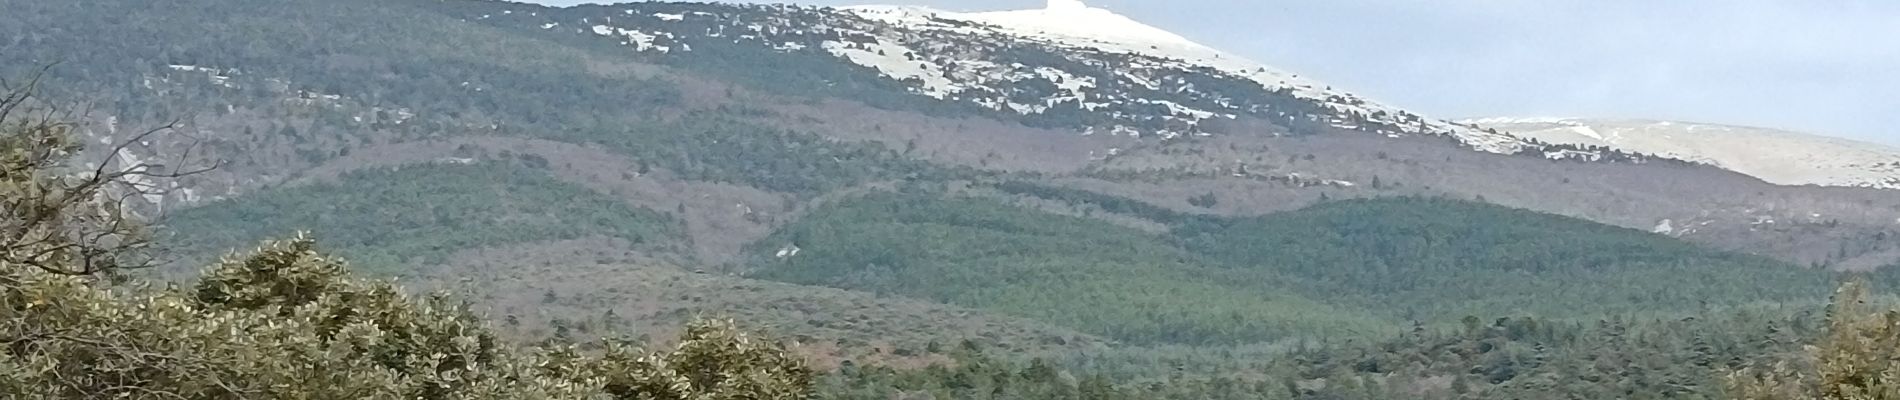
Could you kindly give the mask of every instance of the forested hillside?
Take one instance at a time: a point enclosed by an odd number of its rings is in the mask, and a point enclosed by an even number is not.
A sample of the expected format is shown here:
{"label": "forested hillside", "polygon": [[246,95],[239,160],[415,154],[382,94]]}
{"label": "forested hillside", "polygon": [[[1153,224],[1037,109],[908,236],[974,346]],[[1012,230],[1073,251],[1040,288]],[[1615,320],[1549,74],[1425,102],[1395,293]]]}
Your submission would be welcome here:
{"label": "forested hillside", "polygon": [[[1782,188],[1712,169],[1668,163],[1552,161],[1537,151],[1515,156],[1477,153],[1427,135],[1410,139],[1375,136],[1432,124],[1406,113],[1328,115],[1327,107],[1357,109],[1364,99],[1251,88],[1254,82],[1151,58],[926,30],[905,39],[892,37],[912,27],[852,13],[806,7],[653,3],[561,9],[503,2],[232,0],[38,2],[17,0],[0,3],[18,17],[0,21],[0,53],[21,61],[0,66],[11,77],[49,65],[48,96],[90,104],[89,123],[80,135],[96,140],[120,138],[173,121],[191,140],[140,142],[127,153],[140,159],[188,154],[198,162],[223,161],[219,170],[177,181],[184,190],[152,199],[178,210],[306,179],[314,171],[339,171],[466,158],[465,145],[512,140],[572,146],[532,152],[560,175],[603,174],[598,185],[673,186],[664,191],[616,195],[643,207],[675,214],[691,238],[688,254],[702,263],[736,262],[741,248],[818,196],[906,179],[946,181],[1016,174],[1036,180],[1085,178],[1100,191],[1177,209],[1191,209],[1190,196],[1226,200],[1205,208],[1232,216],[1253,216],[1311,204],[1324,193],[1338,198],[1422,194],[1475,199],[1646,230],[1668,222],[1672,234],[1699,243],[1812,265],[1866,270],[1900,260],[1899,226],[1900,199],[1870,191]],[[932,65],[971,65],[945,75],[1003,76],[955,96],[935,95],[852,58],[901,44]],[[726,185],[701,192],[717,201],[680,201],[678,185]],[[1104,104],[1054,101],[1083,88]],[[1001,105],[1054,100],[1030,113]],[[496,153],[508,147],[474,145],[479,152]]]}
{"label": "forested hillside", "polygon": [[[1814,307],[1745,309],[1699,314],[1693,319],[1615,319],[1586,323],[1556,322],[1531,318],[1512,318],[1484,321],[1472,319],[1459,328],[1414,330],[1368,342],[1297,347],[1272,358],[1220,355],[1172,358],[1156,365],[1114,357],[1013,361],[976,350],[954,350],[955,365],[919,371],[876,367],[846,369],[819,384],[839,398],[868,399],[927,394],[941,398],[1023,398],[1141,399],[1160,398],[1237,399],[1569,399],[1581,398],[1700,399],[1731,398],[1729,372],[1780,363],[1804,364],[1798,357],[1807,338],[1823,335],[1827,328]],[[1146,365],[1148,369],[1117,367],[1108,365]],[[1798,391],[1800,385],[1787,385],[1781,390]],[[1764,399],[1808,398],[1804,397],[1754,397]]]}
{"label": "forested hillside", "polygon": [[1332,293],[1344,299],[1360,299],[1364,306],[1394,311],[1391,315],[1411,320],[1448,321],[1471,315],[1530,315],[1559,318],[1593,314],[1616,315],[1668,314],[1695,309],[1701,305],[1812,298],[1832,283],[1827,276],[1768,259],[1714,251],[1656,234],[1549,215],[1476,203],[1438,199],[1389,198],[1328,203],[1297,211],[1235,221],[1222,229],[1179,231],[1190,249],[1227,268],[1275,271],[1302,279],[1301,289],[1316,294]]}
{"label": "forested hillside", "polygon": [[[1256,77],[1156,56],[1051,44],[968,22],[797,6],[671,3],[556,8],[482,0],[113,0],[0,2],[0,201],[0,304],[0,394],[80,375],[111,377],[38,398],[166,398],[288,397],[357,386],[390,398],[562,398],[563,393],[645,399],[682,379],[741,398],[944,399],[1369,399],[1720,398],[1746,374],[1780,377],[1757,386],[1805,391],[1823,375],[1804,346],[1842,343],[1828,334],[1875,329],[1828,319],[1823,299],[1847,271],[1869,271],[1870,302],[1888,301],[1899,276],[1900,222],[1900,195],[1869,189],[1776,186],[1720,169],[1579,147],[1476,152],[1468,137],[1493,137],[1319,87],[1277,87]],[[147,269],[62,271],[122,254],[59,246],[56,239],[131,245]],[[45,227],[51,220],[113,231],[96,237]],[[118,189],[61,187],[105,175]],[[706,377],[710,369],[749,375],[749,384]],[[728,367],[681,371],[666,367],[711,360]],[[312,375],[308,365],[334,366],[340,375]]]}
{"label": "forested hillside", "polygon": [[1313,338],[1376,337],[1414,324],[1450,325],[1467,316],[1528,316],[1560,320],[1588,320],[1612,316],[1676,317],[1717,305],[1816,300],[1832,282],[1829,275],[1766,259],[1706,250],[1665,236],[1526,211],[1454,200],[1411,198],[1345,201],[1262,217],[1234,219],[1173,214],[1112,197],[1053,190],[1033,191],[1094,206],[1106,213],[1125,212],[1171,224],[1167,233],[1154,233],[1081,217],[1053,214],[998,201],[919,189],[901,194],[880,194],[838,203],[807,215],[757,247],[754,277],[926,298],[1067,324],[1085,331],[1136,342],[1195,344],[1269,342]]}
{"label": "forested hillside", "polygon": [[1196,262],[1197,256],[1168,242],[1167,238],[1088,219],[1047,214],[983,199],[943,198],[936,194],[878,194],[816,211],[766,241],[758,255],[764,260],[752,276],[795,283],[823,285],[931,299],[1059,323],[1097,334],[1136,342],[1205,344],[1272,341],[1305,336],[1345,336],[1369,334],[1388,327],[1361,311],[1331,307],[1284,290],[1288,283],[1270,275],[1231,274]]}

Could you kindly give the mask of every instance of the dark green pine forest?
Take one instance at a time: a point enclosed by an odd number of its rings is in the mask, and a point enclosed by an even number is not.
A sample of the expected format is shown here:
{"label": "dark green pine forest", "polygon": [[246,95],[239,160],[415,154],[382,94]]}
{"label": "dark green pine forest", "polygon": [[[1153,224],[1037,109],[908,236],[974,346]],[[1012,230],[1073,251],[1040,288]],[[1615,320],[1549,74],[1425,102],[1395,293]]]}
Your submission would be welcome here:
{"label": "dark green pine forest", "polygon": [[[920,191],[863,197],[815,212],[765,240],[756,277],[926,298],[1064,323],[1092,333],[1139,343],[1224,344],[1274,342],[1291,338],[1373,336],[1419,323],[1453,324],[1465,316],[1533,316],[1562,319],[1612,315],[1642,318],[1680,317],[1718,306],[1810,300],[1832,286],[1832,277],[1767,259],[1712,251],[1649,233],[1472,202],[1425,198],[1395,198],[1341,201],[1263,217],[1226,219],[1182,215],[1166,233],[1151,233],[1080,217],[1049,215],[993,201]],[[797,246],[801,254],[779,261],[769,257],[783,246]]]}
{"label": "dark green pine forest", "polygon": [[[1643,178],[1728,182],[1734,177],[1683,163],[1565,161],[1469,152],[1440,138],[1385,138],[1296,118],[1238,118],[1219,135],[1170,140],[1077,135],[1155,107],[1021,114],[917,94],[909,85],[827,53],[823,45],[893,28],[823,8],[659,2],[559,8],[480,0],[0,0],[0,273],[0,393],[9,398],[773,399],[1900,399],[1887,375],[1900,338],[1890,309],[1900,278],[1891,267],[1837,273],[1829,262],[1887,250],[1900,235],[1837,219],[1697,235],[1617,213],[1652,207],[1760,208],[1759,199],[1879,208],[1856,192],[1739,183],[1720,192],[1769,194],[1701,203],[1642,192]],[[1325,105],[1209,71],[1182,70],[1155,77],[1277,112],[1319,113]],[[994,49],[1002,62],[1111,70],[1143,59],[979,37],[963,50]],[[1465,187],[1432,171],[1547,171],[1540,179]],[[1788,238],[1828,244],[1820,261],[1733,246]],[[651,50],[590,28],[607,24],[647,27]],[[1531,194],[1556,189],[1610,193],[1552,205]],[[101,165],[191,174],[86,174]],[[1054,90],[1063,82],[1025,77],[1018,90]],[[1161,89],[1119,88],[1160,97]]]}

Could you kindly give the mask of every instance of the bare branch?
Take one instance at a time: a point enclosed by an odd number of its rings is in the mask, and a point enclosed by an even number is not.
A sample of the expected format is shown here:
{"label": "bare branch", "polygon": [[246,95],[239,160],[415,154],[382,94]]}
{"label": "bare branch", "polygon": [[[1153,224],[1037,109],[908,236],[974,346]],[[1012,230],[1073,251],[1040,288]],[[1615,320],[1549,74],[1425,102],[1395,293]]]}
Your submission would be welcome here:
{"label": "bare branch", "polygon": [[148,130],[127,139],[114,146],[105,156],[106,159],[100,162],[93,175],[96,177],[105,175],[105,171],[114,160],[119,157],[132,145],[143,141],[148,138],[161,132],[172,130],[176,125],[178,121],[174,120],[163,125]]}
{"label": "bare branch", "polygon": [[193,140],[175,164],[150,164],[130,155],[136,146],[148,146],[157,136],[176,130],[178,120],[134,134],[112,145],[86,175],[65,172],[81,145],[71,136],[81,115],[72,114],[73,109],[90,111],[89,106],[68,107],[36,101],[35,93],[45,69],[18,88],[0,94],[0,263],[25,266],[60,275],[90,275],[155,266],[146,229],[131,211],[141,205],[134,199],[167,195],[167,181],[213,171],[220,163],[201,168],[186,167],[200,142]]}
{"label": "bare branch", "polygon": [[10,91],[4,98],[0,98],[0,121],[6,121],[17,108],[23,106],[37,89],[43,78],[57,64],[51,64],[43,67],[31,75],[24,86],[16,89],[0,86],[0,89],[6,89]]}

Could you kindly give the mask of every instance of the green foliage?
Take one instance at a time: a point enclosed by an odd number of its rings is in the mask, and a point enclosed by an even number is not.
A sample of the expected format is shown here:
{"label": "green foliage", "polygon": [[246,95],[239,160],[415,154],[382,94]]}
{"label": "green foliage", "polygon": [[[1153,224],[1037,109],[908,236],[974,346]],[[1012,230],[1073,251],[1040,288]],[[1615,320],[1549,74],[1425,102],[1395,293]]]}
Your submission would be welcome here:
{"label": "green foliage", "polygon": [[812,393],[814,373],[801,360],[789,355],[775,344],[751,338],[737,330],[730,321],[698,322],[687,326],[678,346],[666,353],[646,353],[622,343],[610,343],[601,359],[591,364],[591,374],[605,378],[605,391],[615,399],[687,400],[704,399],[805,399]]}
{"label": "green foliage", "polygon": [[586,188],[556,181],[542,172],[499,162],[484,162],[476,165],[436,164],[349,173],[334,182],[322,182],[271,190],[180,212],[166,222],[196,254],[223,251],[260,238],[305,229],[331,242],[359,261],[381,266],[439,263],[457,251],[519,243],[608,236],[650,246],[663,245],[677,236],[677,222],[667,215],[629,205]]}
{"label": "green foliage", "polygon": [[811,392],[811,372],[775,345],[736,333],[730,324],[702,323],[689,328],[675,351],[644,355],[617,343],[602,357],[582,357],[572,350],[522,351],[500,343],[467,308],[441,295],[414,300],[390,283],[352,278],[343,264],[314,251],[311,240],[267,244],[250,257],[229,259],[211,268],[193,289],[106,288],[80,277],[54,275],[12,264],[0,265],[0,335],[10,345],[0,352],[0,394],[19,399],[92,398],[160,399],[321,398],[382,399],[803,399]]}
{"label": "green foliage", "polygon": [[[1320,337],[1376,337],[1411,321],[1449,326],[1472,314],[1591,320],[1613,315],[1673,316],[1694,314],[1706,306],[1813,300],[1829,283],[1829,275],[1762,259],[1702,249],[1668,237],[1556,216],[1475,203],[1428,199],[1389,199],[1340,202],[1259,218],[1231,219],[1184,215],[1126,199],[1028,184],[1004,184],[1003,191],[1094,206],[1103,210],[1174,224],[1173,232],[1162,236],[1094,220],[1052,214],[991,201],[925,192],[878,194],[821,208],[761,243],[755,277],[897,294],[1007,312],[1128,341],[1147,343],[1249,343]],[[788,245],[801,249],[794,257],[772,257]]]}
{"label": "green foliage", "polygon": [[1390,328],[1361,313],[1332,307],[1276,290],[1271,277],[1245,276],[1196,264],[1190,254],[1169,245],[1166,238],[1094,220],[1053,215],[974,198],[948,198],[929,193],[885,194],[847,201],[814,212],[763,243],[796,245],[803,250],[796,256],[764,262],[756,276],[795,283],[814,284],[905,295],[994,310],[1077,328],[1083,331],[1131,341],[1195,343],[1280,340],[1301,335],[1359,335]]}
{"label": "green foliage", "polygon": [[1807,347],[1805,357],[1753,364],[1727,375],[1727,382],[1732,398],[1750,400],[1805,399],[1850,400],[1900,399],[1900,370],[1895,363],[1900,351],[1900,310],[1878,312],[1870,301],[1867,281],[1855,280],[1841,285],[1827,309],[1825,331],[1815,345]]}
{"label": "green foliage", "polygon": [[[81,142],[74,137],[75,124],[65,119],[71,115],[61,107],[43,102],[37,91],[41,76],[37,74],[19,87],[0,78],[0,263],[65,275],[113,274],[126,269],[148,268],[153,264],[148,233],[130,212],[130,199],[153,190],[148,179],[183,176],[168,167],[114,159],[122,154],[123,147],[112,147],[105,158],[89,171],[71,172],[82,149]],[[151,131],[134,139],[145,140],[158,131]]]}
{"label": "green foliage", "polygon": [[[1440,330],[1419,326],[1412,331],[1366,342],[1307,343],[1265,353],[1251,353],[1232,348],[1135,350],[1126,348],[1059,359],[1013,360],[965,346],[949,352],[949,365],[910,370],[873,366],[847,366],[819,384],[827,398],[993,398],[998,399],[1099,398],[1383,400],[1388,399],[1483,399],[1516,400],[1571,399],[1729,399],[1721,376],[1739,366],[1799,362],[1793,354],[1827,327],[1818,317],[1818,304],[1713,310],[1683,319],[1606,319],[1586,323],[1509,317]],[[1162,363],[1142,369],[1129,369],[1150,357]],[[1774,399],[1815,398],[1811,396],[1786,395],[1753,398]]]}
{"label": "green foliage", "polygon": [[1303,292],[1313,296],[1337,295],[1331,299],[1388,311],[1407,320],[1451,321],[1470,315],[1531,315],[1554,318],[1625,314],[1691,312],[1699,304],[1725,305],[1761,301],[1814,300],[1831,285],[1831,276],[1768,259],[1706,249],[1665,236],[1530,211],[1444,199],[1386,198],[1333,202],[1298,211],[1235,221],[1220,227],[1200,226],[1176,231],[1191,250],[1231,269],[1266,270],[1292,275],[1306,283]]}
{"label": "green foliage", "polygon": [[1470,325],[1447,331],[1423,329],[1374,344],[1298,350],[1288,358],[1298,371],[1284,378],[1307,386],[1307,397],[1386,398],[1377,396],[1343,395],[1336,387],[1315,385],[1319,381],[1356,380],[1394,389],[1420,399],[1566,399],[1570,398],[1693,399],[1723,398],[1722,373],[1739,365],[1776,360],[1799,348],[1801,339],[1821,328],[1809,306],[1736,309],[1698,314],[1694,318],[1637,320],[1614,318],[1584,323],[1509,317],[1488,322],[1470,321]]}
{"label": "green foliage", "polygon": [[925,301],[687,271],[664,267],[609,265],[564,265],[490,269],[459,275],[458,290],[514,299],[489,301],[496,313],[515,317],[516,324],[498,328],[505,336],[530,341],[543,339],[565,326],[570,336],[587,337],[613,334],[644,335],[667,332],[699,315],[717,315],[743,321],[747,327],[803,343],[801,353],[822,360],[851,360],[862,364],[890,361],[908,363],[934,360],[928,348],[965,339],[990,347],[1031,354],[1058,354],[1069,350],[1103,348],[1107,340],[1045,323],[987,313]]}
{"label": "green foliage", "polygon": [[1036,400],[1233,399],[1290,399],[1292,394],[1278,385],[1231,378],[1185,378],[1143,382],[1122,381],[1096,374],[1079,374],[1051,360],[1038,358],[1023,362],[1013,361],[967,346],[949,354],[953,362],[921,369],[903,370],[882,366],[848,366],[820,381],[820,390],[826,398],[845,400],[875,400],[901,398]]}

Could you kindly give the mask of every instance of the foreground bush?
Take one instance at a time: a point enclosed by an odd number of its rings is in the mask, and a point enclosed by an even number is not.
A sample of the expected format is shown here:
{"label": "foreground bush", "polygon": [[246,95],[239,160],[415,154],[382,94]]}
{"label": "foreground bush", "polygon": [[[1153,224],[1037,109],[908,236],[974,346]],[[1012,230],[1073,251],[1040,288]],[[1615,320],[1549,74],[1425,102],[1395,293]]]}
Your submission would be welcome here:
{"label": "foreground bush", "polygon": [[1880,311],[1869,302],[1869,291],[1865,281],[1849,281],[1838,290],[1827,310],[1827,332],[1800,357],[1770,365],[1754,366],[1731,373],[1728,378],[1730,397],[1743,400],[1781,400],[1804,399],[1833,400],[1900,400],[1900,310]]}
{"label": "foreground bush", "polygon": [[809,397],[812,373],[773,343],[749,338],[724,322],[700,322],[689,327],[675,350],[651,354],[614,342],[601,356],[582,356],[572,349],[516,349],[501,343],[465,307],[442,296],[413,299],[392,284],[351,277],[343,263],[315,252],[309,239],[268,244],[248,257],[233,257],[209,269],[193,288],[104,287],[88,279],[7,265],[0,286],[0,392],[5,398],[304,399],[793,399]]}

